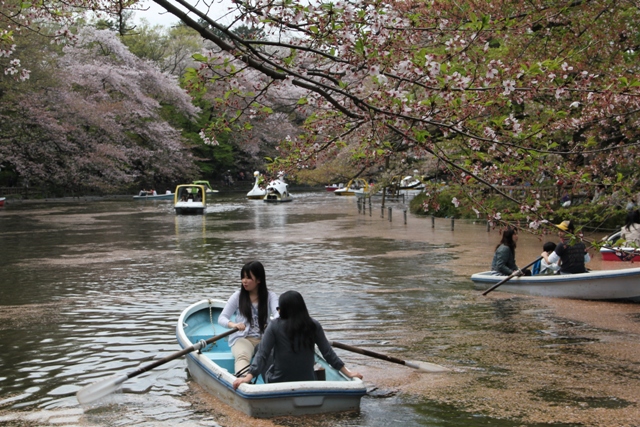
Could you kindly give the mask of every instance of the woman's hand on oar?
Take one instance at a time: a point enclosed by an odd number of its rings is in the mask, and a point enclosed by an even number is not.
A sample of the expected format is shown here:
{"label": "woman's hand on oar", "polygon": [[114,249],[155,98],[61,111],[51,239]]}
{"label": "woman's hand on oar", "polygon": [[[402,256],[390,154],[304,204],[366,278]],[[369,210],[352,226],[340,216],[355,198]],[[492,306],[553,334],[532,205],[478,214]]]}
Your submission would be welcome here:
{"label": "woman's hand on oar", "polygon": [[124,381],[180,357],[193,351],[199,350],[214,342],[230,335],[238,331],[237,327],[230,330],[205,340],[201,340],[195,344],[191,346],[146,366],[142,367],[137,370],[127,374],[117,374],[84,387],[76,393],[77,400],[81,404],[87,404],[107,395],[117,390]]}
{"label": "woman's hand on oar", "polygon": [[433,373],[451,371],[451,369],[432,363],[420,361],[407,361],[391,356],[378,353],[368,350],[333,341],[329,343],[334,347],[372,357],[403,365],[425,372]]}
{"label": "woman's hand on oar", "polygon": [[[511,278],[523,275],[522,270],[517,270],[512,273],[512,274],[508,276],[504,279],[491,287],[482,293],[483,296],[486,295],[498,287],[510,280]],[[538,257],[538,258],[524,267],[523,269],[525,269],[531,266],[542,259],[542,257]]]}

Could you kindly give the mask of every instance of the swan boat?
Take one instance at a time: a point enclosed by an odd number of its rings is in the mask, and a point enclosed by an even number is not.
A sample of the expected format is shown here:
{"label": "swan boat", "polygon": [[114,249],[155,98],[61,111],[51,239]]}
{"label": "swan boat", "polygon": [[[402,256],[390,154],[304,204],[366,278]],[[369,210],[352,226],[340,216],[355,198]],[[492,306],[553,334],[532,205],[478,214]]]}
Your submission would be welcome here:
{"label": "swan boat", "polygon": [[604,261],[640,261],[640,248],[628,247],[613,246],[617,241],[621,239],[621,233],[619,230],[618,232],[604,238],[605,246],[600,247],[600,253]]}
{"label": "swan boat", "polygon": [[250,199],[257,200],[262,199],[266,196],[267,192],[261,185],[264,180],[259,171],[255,171],[254,174],[255,180],[253,188],[247,193],[247,198]]}
{"label": "swan boat", "polygon": [[[228,337],[212,343],[200,351],[188,353],[186,359],[189,372],[196,382],[221,401],[253,417],[262,418],[290,415],[300,415],[359,410],[361,397],[367,392],[362,380],[349,378],[332,368],[316,350],[316,370],[324,369],[324,380],[264,384],[260,375],[256,384],[243,384],[235,391],[232,385],[236,378],[233,373],[234,359],[228,344]],[[184,349],[198,342],[228,331],[216,323],[226,301],[209,299],[194,303],[183,311],[179,318],[176,330],[178,344]]]}
{"label": "swan boat", "polygon": [[[640,302],[640,268],[591,271],[586,273],[558,275],[542,275],[514,277],[495,290],[499,291],[538,296],[589,300],[628,301]],[[494,275],[491,270],[471,275],[475,288],[481,290],[487,289],[503,280],[508,276]]]}
{"label": "swan boat", "polygon": [[270,182],[266,188],[266,194],[263,198],[264,202],[274,203],[287,202],[293,201],[288,189],[288,185],[283,179],[281,175],[279,178],[274,180]]}
{"label": "swan boat", "polygon": [[204,214],[204,211],[207,205],[208,194],[204,185],[188,184],[182,184],[177,186],[174,195],[174,205],[175,213],[180,215],[187,214]]}

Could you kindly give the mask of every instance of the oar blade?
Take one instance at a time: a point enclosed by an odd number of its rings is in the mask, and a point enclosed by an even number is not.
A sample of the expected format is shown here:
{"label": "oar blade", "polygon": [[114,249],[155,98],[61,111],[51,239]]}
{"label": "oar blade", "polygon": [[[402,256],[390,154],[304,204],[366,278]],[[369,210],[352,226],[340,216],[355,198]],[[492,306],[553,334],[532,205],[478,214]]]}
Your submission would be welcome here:
{"label": "oar blade", "polygon": [[76,398],[80,404],[87,404],[99,399],[117,390],[123,382],[128,379],[128,375],[117,374],[84,387],[76,393]]}
{"label": "oar blade", "polygon": [[433,373],[444,372],[448,372],[452,370],[444,366],[428,362],[422,361],[405,361],[405,365],[412,368],[425,372]]}

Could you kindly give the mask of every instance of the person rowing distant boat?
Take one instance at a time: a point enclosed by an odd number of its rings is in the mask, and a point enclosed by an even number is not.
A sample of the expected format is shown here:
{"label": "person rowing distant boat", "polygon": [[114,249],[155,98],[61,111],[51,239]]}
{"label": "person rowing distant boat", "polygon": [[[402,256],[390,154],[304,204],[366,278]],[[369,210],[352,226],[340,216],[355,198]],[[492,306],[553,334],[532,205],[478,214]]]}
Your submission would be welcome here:
{"label": "person rowing distant boat", "polygon": [[518,235],[516,228],[509,226],[502,233],[502,237],[500,243],[496,246],[491,268],[495,275],[511,276],[513,274],[517,276],[526,275],[531,275],[531,271],[525,268],[522,272],[518,267],[515,260],[515,250],[517,245]]}

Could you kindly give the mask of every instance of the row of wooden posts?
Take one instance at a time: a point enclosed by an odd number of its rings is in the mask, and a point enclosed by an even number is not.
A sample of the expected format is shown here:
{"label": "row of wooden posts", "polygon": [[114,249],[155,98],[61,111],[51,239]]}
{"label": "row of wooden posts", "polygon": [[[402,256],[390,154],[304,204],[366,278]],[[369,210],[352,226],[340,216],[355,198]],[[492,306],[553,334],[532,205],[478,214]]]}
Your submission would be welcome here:
{"label": "row of wooden posts", "polygon": [[[357,200],[358,212],[364,215],[367,211],[367,202],[368,200],[369,216],[372,216],[372,208],[371,197],[367,198],[358,198]],[[388,221],[392,223],[392,216],[393,212],[392,207],[387,207],[388,216]],[[407,224],[407,209],[404,207],[403,212],[404,224]],[[385,206],[381,204],[381,218],[385,218]],[[435,216],[431,214],[431,220],[432,228],[435,228]],[[455,219],[451,217],[451,230],[454,230],[455,224]],[[487,222],[487,231],[490,231],[490,224],[491,223]]]}

